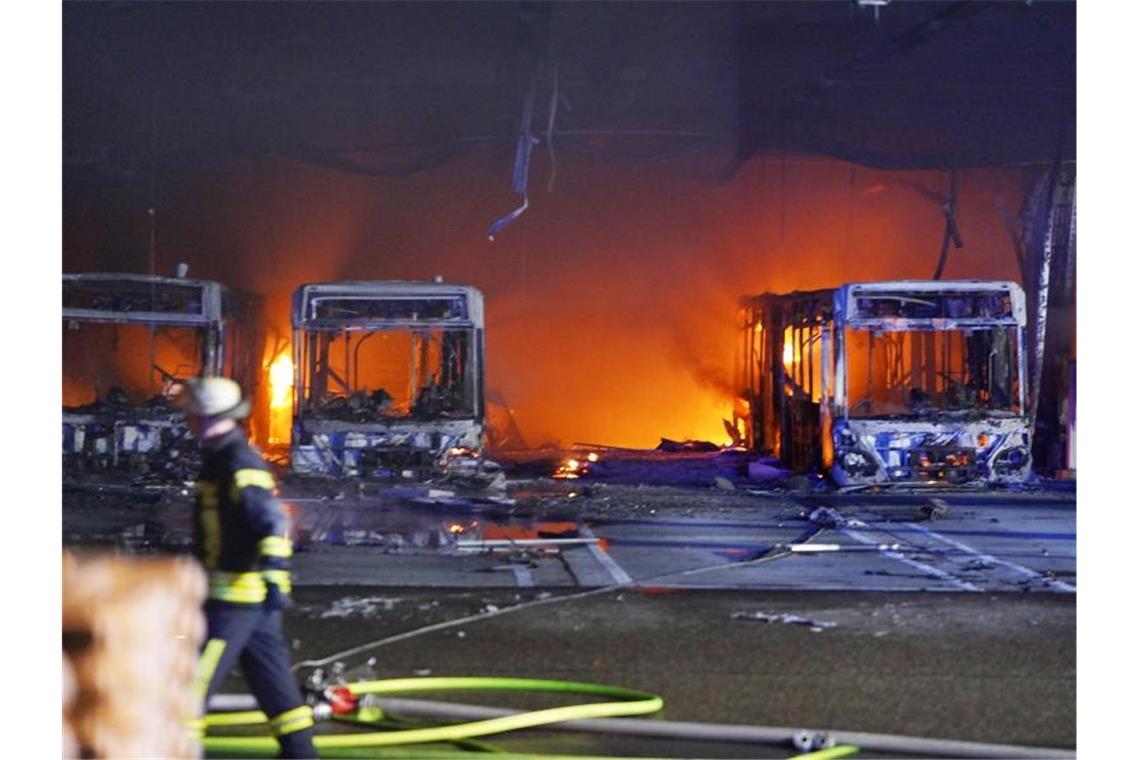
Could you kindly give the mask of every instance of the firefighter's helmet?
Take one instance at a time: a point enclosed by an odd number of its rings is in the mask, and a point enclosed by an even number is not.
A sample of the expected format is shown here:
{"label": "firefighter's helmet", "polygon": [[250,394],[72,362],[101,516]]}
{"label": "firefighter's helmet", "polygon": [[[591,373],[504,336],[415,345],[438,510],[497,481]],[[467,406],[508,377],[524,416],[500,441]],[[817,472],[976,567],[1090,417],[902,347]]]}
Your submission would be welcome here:
{"label": "firefighter's helmet", "polygon": [[177,398],[181,407],[187,414],[199,417],[242,419],[249,415],[250,403],[248,399],[243,399],[240,385],[231,379],[219,377],[202,377],[187,380]]}

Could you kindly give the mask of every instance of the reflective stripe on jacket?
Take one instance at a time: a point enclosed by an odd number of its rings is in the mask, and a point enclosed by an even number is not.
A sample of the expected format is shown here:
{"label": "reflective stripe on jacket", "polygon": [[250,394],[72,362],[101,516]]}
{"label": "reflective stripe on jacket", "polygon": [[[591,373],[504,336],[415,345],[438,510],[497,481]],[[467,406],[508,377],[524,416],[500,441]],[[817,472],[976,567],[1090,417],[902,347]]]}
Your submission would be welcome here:
{"label": "reflective stripe on jacket", "polygon": [[250,446],[242,429],[235,429],[222,437],[217,446],[206,450],[201,474],[196,484],[195,529],[195,550],[209,576],[209,599],[253,605],[266,599],[266,582],[273,583],[285,594],[291,591],[289,570],[292,553],[288,518],[273,492],[276,485],[272,473],[257,451]]}

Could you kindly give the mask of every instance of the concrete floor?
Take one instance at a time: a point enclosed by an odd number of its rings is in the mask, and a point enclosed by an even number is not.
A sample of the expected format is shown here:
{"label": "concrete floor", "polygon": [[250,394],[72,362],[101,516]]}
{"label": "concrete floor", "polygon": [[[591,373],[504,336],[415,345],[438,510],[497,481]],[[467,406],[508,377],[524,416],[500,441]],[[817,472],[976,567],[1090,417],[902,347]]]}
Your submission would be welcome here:
{"label": "concrete floor", "polygon": [[[499,675],[598,681],[662,694],[666,719],[853,730],[1068,748],[1075,744],[1075,606],[1073,596],[1052,594],[999,594],[661,590],[618,591],[553,603],[472,622],[336,659],[358,677],[371,656],[376,677],[431,675]],[[491,604],[501,609],[537,598],[534,591],[328,587],[302,589],[286,626],[296,645],[295,661],[321,658],[383,637],[479,612]],[[748,617],[747,613],[793,614],[826,625],[819,630],[797,623],[767,622]],[[532,706],[512,695],[507,705]]]}
{"label": "concrete floor", "polygon": [[[371,656],[376,677],[423,675],[507,675],[595,681],[655,692],[665,697],[664,719],[861,731],[1055,747],[1075,747],[1075,495],[1048,491],[943,494],[950,512],[934,521],[925,518],[930,494],[851,495],[809,490],[752,492],[742,483],[735,490],[612,482],[570,483],[536,479],[511,483],[507,498],[494,503],[388,495],[365,489],[287,491],[300,537],[295,572],[297,606],[286,616],[297,662],[334,657],[351,677],[364,677]],[[181,551],[188,543],[188,497],[176,493],[145,501],[110,492],[65,492],[64,543],[83,546],[113,545],[135,551]],[[517,751],[700,757],[787,756],[788,749],[694,744],[549,732],[494,738],[495,745]],[[818,527],[807,516],[824,506],[841,522],[812,536],[809,545],[834,545],[838,551],[750,562]],[[334,655],[393,634],[482,613],[485,617],[347,656]],[[512,707],[546,706],[541,700],[514,695],[489,702]]]}

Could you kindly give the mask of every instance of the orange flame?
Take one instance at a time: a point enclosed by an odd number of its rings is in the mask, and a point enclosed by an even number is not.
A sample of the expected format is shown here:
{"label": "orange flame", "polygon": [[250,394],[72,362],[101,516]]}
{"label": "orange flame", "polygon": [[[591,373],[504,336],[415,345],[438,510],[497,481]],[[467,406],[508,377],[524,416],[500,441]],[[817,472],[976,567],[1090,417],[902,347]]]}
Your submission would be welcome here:
{"label": "orange flame", "polygon": [[270,397],[270,414],[269,443],[284,443],[289,442],[292,414],[293,364],[289,353],[286,349],[270,365],[268,370]]}

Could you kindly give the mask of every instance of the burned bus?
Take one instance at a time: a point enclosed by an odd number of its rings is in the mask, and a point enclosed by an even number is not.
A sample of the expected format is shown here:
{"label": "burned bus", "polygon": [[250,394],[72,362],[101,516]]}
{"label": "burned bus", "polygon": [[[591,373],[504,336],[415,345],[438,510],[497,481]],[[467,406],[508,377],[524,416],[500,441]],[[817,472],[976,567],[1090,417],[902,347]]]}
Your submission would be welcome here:
{"label": "burned bus", "polygon": [[63,465],[68,477],[91,473],[149,475],[184,481],[194,474],[196,449],[180,413],[171,404],[171,394],[183,380],[200,375],[219,375],[235,378],[250,395],[256,394],[261,345],[256,329],[259,302],[252,296],[231,292],[217,282],[132,274],[64,274],[62,279],[63,331]]}
{"label": "burned bus", "polygon": [[847,284],[835,289],[745,297],[741,302],[743,338],[738,355],[739,393],[734,414],[754,450],[773,452],[795,469],[823,468],[841,486],[884,484],[941,484],[970,485],[1020,482],[1029,478],[1031,426],[1026,398],[1025,298],[1020,286],[1011,282],[969,281],[899,281]]}
{"label": "burned bus", "polygon": [[374,281],[307,284],[295,291],[293,304],[294,404],[291,452],[292,468],[297,474],[393,480],[426,480],[452,458],[471,457],[481,451],[484,423],[484,327],[482,294],[475,287],[437,282]]}

